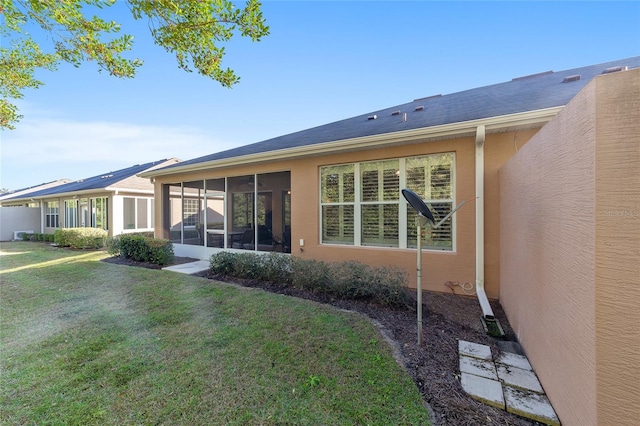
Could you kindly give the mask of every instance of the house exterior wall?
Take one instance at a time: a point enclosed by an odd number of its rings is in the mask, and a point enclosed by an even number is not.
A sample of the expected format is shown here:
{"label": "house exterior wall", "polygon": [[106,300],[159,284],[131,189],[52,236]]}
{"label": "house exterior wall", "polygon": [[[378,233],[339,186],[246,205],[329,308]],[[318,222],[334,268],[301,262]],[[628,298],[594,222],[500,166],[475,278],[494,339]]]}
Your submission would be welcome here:
{"label": "house exterior wall", "polygon": [[[353,246],[320,243],[320,167],[328,165],[396,158],[455,151],[455,206],[463,200],[471,201],[455,214],[455,248],[454,252],[425,250],[423,254],[423,289],[435,291],[451,291],[443,284],[448,281],[454,281],[475,283],[475,209],[472,201],[475,197],[475,137],[466,137],[455,139],[434,141],[320,156],[315,156],[293,160],[215,169],[155,178],[156,208],[155,231],[158,236],[162,235],[162,184],[281,171],[291,171],[291,199],[292,255],[331,262],[349,260],[355,260],[374,265],[392,265],[400,267],[409,274],[409,287],[416,288],[416,249]],[[485,203],[486,214],[485,219],[491,231],[485,234],[485,245],[489,254],[486,272],[485,286],[488,297],[497,299],[499,295],[499,265],[497,251],[499,247],[497,170],[515,152],[514,138],[520,146],[536,131],[531,130],[516,134],[512,132],[487,135],[486,143],[485,196],[489,201]],[[208,253],[203,247],[176,247],[177,254],[184,248],[184,255],[196,256],[200,253]]]}
{"label": "house exterior wall", "polygon": [[14,231],[32,231],[39,234],[41,228],[40,219],[40,208],[32,207],[0,207],[0,241],[12,241],[14,236]]}
{"label": "house exterior wall", "polygon": [[[107,198],[108,209],[107,218],[108,227],[107,231],[109,236],[117,235],[128,232],[136,232],[148,230],[153,230],[152,226],[142,229],[135,229],[129,230],[125,229],[123,221],[124,207],[124,198],[153,198],[153,193],[129,192],[119,191],[118,196],[111,192],[90,192],[77,194],[75,199],[72,194],[38,199],[41,204],[42,208],[38,209],[41,213],[44,233],[53,234],[56,229],[65,228],[65,201],[98,198]],[[45,227],[46,203],[56,201],[59,203],[59,222],[60,228]],[[81,218],[78,223],[78,227],[82,227]],[[41,226],[38,224],[38,233]],[[90,227],[89,222],[85,227]]]}
{"label": "house exterior wall", "polygon": [[[572,425],[599,424],[631,424],[638,421],[637,400],[640,378],[637,368],[639,362],[640,322],[640,294],[638,290],[640,238],[640,172],[639,89],[640,69],[598,77],[584,88],[557,117],[540,130],[500,171],[500,300],[514,330],[563,424]],[[611,212],[629,212],[620,217]]]}
{"label": "house exterior wall", "polygon": [[640,413],[639,399],[640,395],[640,291],[640,69],[596,79],[596,120],[595,239],[596,355],[597,369],[596,373],[597,391],[598,424],[637,424]]}

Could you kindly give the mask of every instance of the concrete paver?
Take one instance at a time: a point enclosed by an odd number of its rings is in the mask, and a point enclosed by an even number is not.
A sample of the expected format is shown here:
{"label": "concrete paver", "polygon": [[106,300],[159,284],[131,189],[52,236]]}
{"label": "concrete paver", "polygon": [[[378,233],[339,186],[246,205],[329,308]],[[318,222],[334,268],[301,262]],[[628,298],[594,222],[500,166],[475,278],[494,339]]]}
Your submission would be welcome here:
{"label": "concrete paver", "polygon": [[560,425],[560,422],[555,412],[548,399],[545,395],[530,392],[526,392],[509,386],[504,386],[504,396],[506,404],[506,411],[543,423],[550,425]]}
{"label": "concrete paver", "polygon": [[482,359],[488,360],[492,360],[491,350],[489,346],[461,340],[459,340],[459,354],[467,356]]}
{"label": "concrete paver", "polygon": [[473,398],[487,404],[505,410],[505,405],[504,398],[501,384],[498,381],[462,372],[461,375],[461,383],[464,390]]}
{"label": "concrete paver", "polygon": [[507,352],[502,352],[497,358],[496,362],[510,366],[532,371],[533,369],[525,356]]}
{"label": "concrete paver", "polygon": [[181,264],[175,265],[163,268],[163,270],[166,270],[180,273],[189,274],[193,274],[201,272],[208,270],[210,266],[210,262],[206,260],[201,260],[199,261],[192,262]]}
{"label": "concrete paver", "polygon": [[522,389],[529,390],[539,393],[543,393],[543,390],[537,377],[533,371],[498,364],[496,367],[499,379],[508,385]]}
{"label": "concrete paver", "polygon": [[[489,405],[500,408],[517,415],[550,425],[560,425],[559,420],[543,390],[538,379],[525,356],[519,354],[502,352],[494,362],[489,346],[467,342],[460,340],[459,345],[459,353],[461,381],[464,390],[473,398]],[[498,380],[493,380],[492,370],[497,374]]]}
{"label": "concrete paver", "polygon": [[495,364],[491,361],[465,356],[459,356],[459,367],[460,371],[482,377],[485,377],[494,380],[498,380]]}

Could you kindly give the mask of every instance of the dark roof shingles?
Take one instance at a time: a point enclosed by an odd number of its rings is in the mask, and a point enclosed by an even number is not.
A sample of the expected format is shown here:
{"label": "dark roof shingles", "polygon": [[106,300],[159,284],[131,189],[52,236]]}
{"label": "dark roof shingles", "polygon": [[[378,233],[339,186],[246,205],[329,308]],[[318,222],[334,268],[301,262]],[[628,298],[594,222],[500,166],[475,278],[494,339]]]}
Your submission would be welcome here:
{"label": "dark roof shingles", "polygon": [[[242,156],[354,138],[481,119],[555,107],[566,105],[590,80],[610,67],[625,65],[631,68],[640,67],[640,56],[631,58],[557,72],[547,72],[515,79],[508,82],[477,88],[446,95],[420,99],[404,104],[262,141],[170,165],[164,169]],[[564,83],[564,77],[581,74],[580,80]],[[415,111],[415,107],[421,105],[425,107],[422,111]],[[400,115],[392,116],[390,112],[401,110]],[[374,120],[366,119],[373,114],[378,118]],[[407,122],[402,121],[405,111],[407,115]]]}

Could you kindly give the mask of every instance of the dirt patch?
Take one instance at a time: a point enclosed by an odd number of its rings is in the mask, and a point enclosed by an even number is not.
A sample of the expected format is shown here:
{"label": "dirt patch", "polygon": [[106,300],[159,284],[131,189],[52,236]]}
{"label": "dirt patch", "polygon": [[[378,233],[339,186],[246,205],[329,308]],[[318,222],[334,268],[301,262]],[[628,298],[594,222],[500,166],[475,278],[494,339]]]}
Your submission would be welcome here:
{"label": "dirt patch", "polygon": [[[537,423],[476,401],[467,395],[461,387],[458,354],[458,339],[489,345],[495,355],[499,353],[498,340],[486,334],[481,323],[482,313],[476,298],[443,293],[425,292],[423,298],[423,320],[424,346],[417,345],[417,323],[415,309],[396,310],[365,302],[340,300],[291,288],[283,289],[260,281],[228,280],[203,271],[199,276],[217,280],[231,282],[245,286],[259,288],[272,292],[312,300],[339,308],[358,312],[372,319],[397,349],[396,356],[414,380],[425,401],[431,408],[435,425],[539,425]],[[505,333],[503,340],[516,341],[513,332],[499,303],[491,301],[491,306]],[[158,265],[149,265],[115,257],[103,259],[107,262],[157,269]],[[175,264],[184,263],[196,259],[176,258]]]}

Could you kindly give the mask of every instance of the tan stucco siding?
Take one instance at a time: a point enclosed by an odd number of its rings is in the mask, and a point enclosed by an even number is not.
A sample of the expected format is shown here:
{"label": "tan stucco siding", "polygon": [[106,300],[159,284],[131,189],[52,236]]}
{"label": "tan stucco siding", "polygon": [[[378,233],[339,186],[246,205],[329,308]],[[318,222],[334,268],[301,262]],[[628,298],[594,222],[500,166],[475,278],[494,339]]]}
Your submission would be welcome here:
{"label": "tan stucco siding", "polygon": [[[320,244],[320,209],[319,204],[320,178],[320,167],[328,165],[405,157],[454,151],[456,160],[455,179],[455,205],[466,199],[469,203],[456,213],[455,252],[425,251],[423,257],[423,289],[437,291],[451,291],[443,284],[448,281],[475,283],[475,209],[473,200],[475,196],[475,141],[473,137],[425,142],[320,156],[314,156],[293,160],[249,165],[166,176],[156,178],[156,234],[162,236],[161,207],[161,184],[166,183],[283,171],[291,171],[292,209],[292,255],[328,261],[357,260],[373,265],[396,265],[407,271],[410,287],[416,288],[416,249],[407,249]],[[489,229],[484,241],[489,252],[486,270],[486,287],[489,298],[497,298],[499,294],[499,266],[497,251],[499,247],[497,170],[515,151],[514,138],[521,147],[536,131],[530,130],[516,134],[511,132],[492,135],[488,135],[485,147],[486,176],[485,187],[487,201],[485,222]],[[300,247],[300,240],[304,240],[304,246]]]}
{"label": "tan stucco siding", "polygon": [[484,265],[485,273],[484,278],[485,290],[489,298],[498,299],[500,290],[500,203],[499,180],[499,170],[505,162],[515,154],[539,129],[531,129],[515,132],[497,133],[487,135],[484,145],[484,181],[485,185],[484,196],[484,236],[485,240],[484,247]]}
{"label": "tan stucco siding", "polygon": [[596,330],[597,394],[598,424],[637,425],[640,420],[640,314],[640,69],[596,78],[596,127],[595,234]]}
{"label": "tan stucco siding", "polygon": [[640,332],[639,254],[640,248],[639,200],[640,176],[639,86],[640,70],[597,77],[583,89],[554,120],[549,123],[500,170],[501,222],[501,303],[561,421],[568,425],[603,424],[637,424],[638,416]]}

